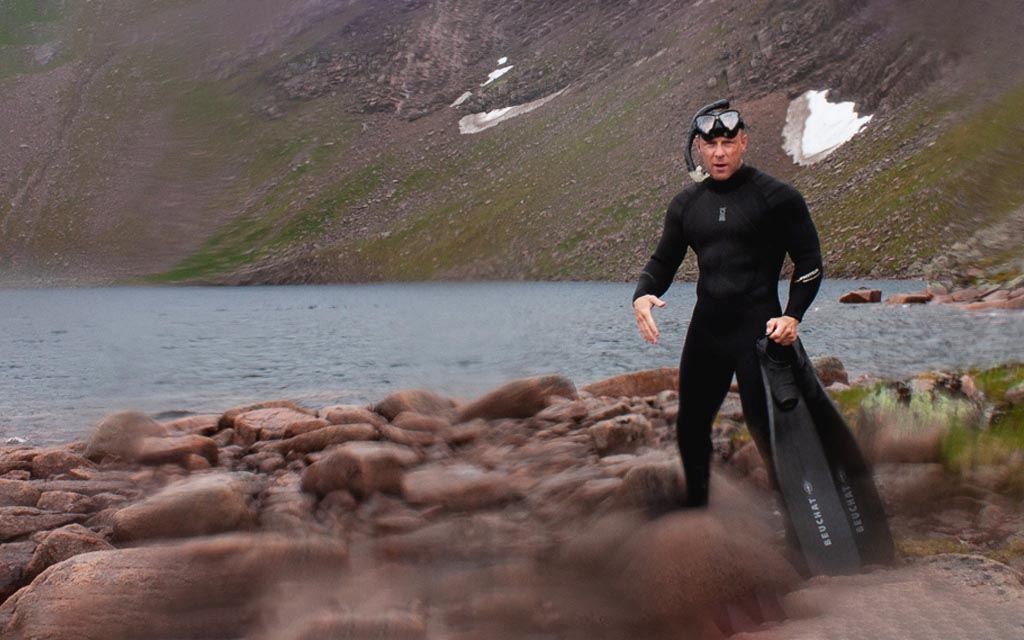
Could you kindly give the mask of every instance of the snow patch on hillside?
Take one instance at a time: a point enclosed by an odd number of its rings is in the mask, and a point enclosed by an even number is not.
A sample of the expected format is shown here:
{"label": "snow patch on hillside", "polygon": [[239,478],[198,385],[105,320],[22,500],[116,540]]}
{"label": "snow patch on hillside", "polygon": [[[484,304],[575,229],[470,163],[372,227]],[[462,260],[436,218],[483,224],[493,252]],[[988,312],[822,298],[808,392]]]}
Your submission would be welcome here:
{"label": "snow patch on hillside", "polygon": [[853,102],[830,103],[827,99],[829,91],[815,91],[811,90],[793,100],[787,111],[787,120],[783,132],[783,148],[798,165],[810,165],[822,160],[862,130],[874,116],[870,115],[861,117],[855,111]]}
{"label": "snow patch on hillside", "polygon": [[527,113],[545,104],[565,92],[567,88],[563,88],[562,90],[539,99],[525,104],[501,108],[484,113],[478,113],[465,116],[459,122],[460,133],[465,134],[478,133],[519,115]]}

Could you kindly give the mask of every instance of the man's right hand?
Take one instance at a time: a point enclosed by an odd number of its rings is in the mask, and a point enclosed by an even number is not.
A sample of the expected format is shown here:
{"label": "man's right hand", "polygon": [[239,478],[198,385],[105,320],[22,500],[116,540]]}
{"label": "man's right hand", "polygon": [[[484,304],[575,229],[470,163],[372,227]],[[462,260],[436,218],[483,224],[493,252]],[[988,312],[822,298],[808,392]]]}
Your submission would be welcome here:
{"label": "man's right hand", "polygon": [[653,344],[657,344],[659,333],[658,329],[651,312],[653,307],[663,307],[667,304],[654,295],[648,294],[636,299],[633,303],[634,312],[639,330],[644,340]]}

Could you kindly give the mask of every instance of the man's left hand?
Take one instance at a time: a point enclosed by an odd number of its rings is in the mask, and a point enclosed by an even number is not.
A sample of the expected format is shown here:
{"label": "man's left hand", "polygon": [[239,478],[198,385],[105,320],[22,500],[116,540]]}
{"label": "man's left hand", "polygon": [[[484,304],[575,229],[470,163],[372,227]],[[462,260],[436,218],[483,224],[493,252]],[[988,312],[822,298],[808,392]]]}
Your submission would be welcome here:
{"label": "man's left hand", "polygon": [[783,316],[769,319],[766,324],[766,336],[773,341],[784,346],[788,346],[794,343],[799,335],[797,329],[799,322],[797,319],[789,316]]}

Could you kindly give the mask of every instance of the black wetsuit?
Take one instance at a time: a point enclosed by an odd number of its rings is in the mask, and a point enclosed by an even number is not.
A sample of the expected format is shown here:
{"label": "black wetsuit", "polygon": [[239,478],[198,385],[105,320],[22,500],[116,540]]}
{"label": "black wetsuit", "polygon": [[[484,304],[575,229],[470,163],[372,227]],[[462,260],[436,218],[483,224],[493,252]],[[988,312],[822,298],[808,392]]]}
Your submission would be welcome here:
{"label": "black wetsuit", "polygon": [[[755,348],[756,339],[765,335],[765,324],[769,318],[787,315],[802,320],[821,283],[822,265],[818,236],[803,198],[794,188],[752,167],[743,166],[725,181],[708,180],[687,187],[671,201],[658,247],[641,274],[633,299],[648,294],[660,296],[668,289],[689,246],[696,253],[699,270],[697,296],[680,363],[680,404],[677,424],[678,440],[687,482],[687,503],[692,506],[706,505],[711,448],[710,431],[714,419],[736,373],[744,416],[757,446],[772,470],[765,395]],[[783,315],[778,297],[778,278],[787,252],[795,265],[786,309]]]}

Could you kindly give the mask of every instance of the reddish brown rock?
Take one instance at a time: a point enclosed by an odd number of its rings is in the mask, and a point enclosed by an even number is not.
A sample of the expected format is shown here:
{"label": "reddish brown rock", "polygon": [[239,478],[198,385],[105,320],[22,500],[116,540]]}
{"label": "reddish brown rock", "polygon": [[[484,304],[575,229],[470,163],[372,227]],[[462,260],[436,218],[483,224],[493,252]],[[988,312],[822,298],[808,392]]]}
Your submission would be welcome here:
{"label": "reddish brown rock", "polygon": [[482,438],[488,429],[488,425],[486,421],[479,419],[468,422],[458,424],[444,430],[441,436],[448,444],[455,446],[470,444]]}
{"label": "reddish brown rock", "polygon": [[350,442],[334,448],[306,469],[302,477],[302,487],[304,491],[323,495],[338,490],[346,490],[362,500],[378,491],[396,493],[401,490],[401,479],[405,469],[419,462],[420,456],[408,447],[390,443],[366,442]]}
{"label": "reddish brown rock", "polygon": [[497,506],[521,497],[520,493],[512,486],[509,475],[498,472],[489,472],[470,465],[459,464],[450,466],[436,465],[407,473],[401,481],[402,494],[406,501],[414,505],[441,506],[450,510],[472,510]]}
{"label": "reddish brown rock", "polygon": [[380,426],[386,424],[387,420],[381,415],[373,411],[369,407],[358,405],[336,405],[323,408],[319,411],[318,416],[326,420],[332,424],[370,424],[376,426]]}
{"label": "reddish brown rock", "polygon": [[597,423],[588,429],[594,446],[600,456],[632,452],[641,446],[650,442],[653,436],[653,429],[648,418],[638,414],[628,414]]}
{"label": "reddish brown rock", "polygon": [[952,302],[969,302],[976,301],[983,292],[981,289],[974,287],[970,287],[953,292],[951,295]]}
{"label": "reddish brown rock", "polygon": [[577,394],[574,384],[565,377],[554,375],[547,375],[513,381],[495,389],[474,401],[459,409],[457,422],[464,422],[478,418],[490,420],[504,418],[530,418],[549,405],[554,397],[575,398]]}
{"label": "reddish brown rock", "polygon": [[219,426],[221,430],[228,429],[233,429],[235,420],[239,415],[260,409],[277,408],[289,409],[293,411],[305,414],[309,416],[313,416],[314,412],[307,409],[290,400],[277,400],[273,401],[268,401],[241,406],[230,409],[223,414],[220,419]]}
{"label": "reddish brown rock", "polygon": [[588,413],[587,406],[582,402],[578,400],[566,400],[556,399],[552,404],[538,412],[534,417],[535,419],[548,421],[556,423],[572,423],[580,421],[587,417]]}
{"label": "reddish brown rock", "polygon": [[421,414],[442,417],[448,417],[455,407],[451,400],[426,390],[415,389],[398,391],[387,396],[374,407],[374,411],[389,420],[393,419],[402,412],[409,411]]}
{"label": "reddish brown rock", "polygon": [[845,303],[876,303],[881,301],[881,291],[877,289],[857,289],[841,296],[838,302]]}
{"label": "reddish brown rock", "polygon": [[25,578],[30,581],[50,566],[77,555],[94,551],[109,550],[114,548],[104,537],[89,529],[79,524],[72,524],[48,532],[41,537],[25,570]]}
{"label": "reddish brown rock", "polygon": [[628,403],[620,401],[609,405],[603,405],[596,408],[586,417],[586,421],[592,424],[630,413],[632,409]]}
{"label": "reddish brown rock", "polygon": [[165,435],[164,427],[141,412],[121,412],[106,417],[96,428],[87,445],[84,456],[92,461],[99,461],[105,458],[116,458],[132,460],[138,445],[144,437]]}
{"label": "reddish brown rock", "polygon": [[625,567],[621,577],[622,587],[632,603],[647,617],[666,622],[707,615],[708,611],[728,603],[742,601],[756,594],[784,594],[801,582],[801,578],[770,543],[771,533],[763,529],[751,529],[750,522],[737,519],[722,520],[707,511],[672,514],[650,522],[627,538],[622,554]]}
{"label": "reddish brown rock", "polygon": [[35,506],[42,492],[30,482],[4,479],[0,479],[0,507],[5,506]]}
{"label": "reddish brown rock", "polygon": [[895,294],[887,298],[885,302],[888,304],[895,304],[899,305],[906,304],[924,304],[930,302],[933,298],[932,294],[925,292],[920,293],[902,294]]}
{"label": "reddish brown rock", "polygon": [[678,390],[678,367],[665,367],[624,374],[582,386],[581,391],[597,396],[624,397],[647,396],[655,395],[664,390]]}
{"label": "reddish brown rock", "polygon": [[399,428],[407,430],[437,433],[451,426],[451,422],[445,418],[433,416],[428,416],[412,412],[402,412],[396,416],[392,421],[392,425]]}
{"label": "reddish brown rock", "polygon": [[812,363],[816,373],[823,386],[827,387],[837,382],[849,385],[849,376],[841,360],[834,356],[823,356],[812,359]]}
{"label": "reddish brown rock", "polygon": [[679,507],[685,500],[685,482],[683,478],[681,466],[677,463],[666,462],[662,463],[638,465],[630,469],[623,478],[617,492],[620,503],[635,508],[640,508],[658,512],[666,512]]}
{"label": "reddish brown rock", "polygon": [[412,430],[400,428],[387,424],[385,424],[378,429],[385,440],[398,444],[410,447],[426,447],[431,445],[436,441],[436,437],[434,433],[430,431]]}
{"label": "reddish brown rock", "polygon": [[340,424],[331,425],[278,442],[259,443],[264,447],[280,452],[283,456],[293,452],[302,453],[308,453],[323,450],[331,446],[353,441],[364,441],[376,439],[379,435],[378,429],[370,424]]}
{"label": "reddish brown rock", "polygon": [[163,423],[164,430],[169,434],[180,433],[189,433],[198,435],[211,436],[219,430],[220,414],[208,414],[202,415],[189,416]]}
{"label": "reddish brown rock", "polygon": [[176,464],[184,466],[190,455],[199,456],[207,460],[209,464],[215,465],[218,460],[218,447],[216,441],[204,436],[191,434],[187,435],[144,438],[140,443],[136,453],[136,460],[143,464]]}
{"label": "reddish brown rock", "polygon": [[328,425],[327,421],[312,416],[307,412],[296,411],[290,408],[263,408],[239,414],[234,418],[235,443],[244,446],[250,446],[258,440],[282,439],[310,431],[314,431]]}
{"label": "reddish brown rock", "polygon": [[238,534],[176,543],[77,555],[47,569],[28,587],[17,593],[0,607],[0,635],[6,640],[45,638],[49,640],[96,639],[221,638],[256,637],[266,620],[266,610],[257,603],[270,602],[272,594],[287,592],[286,585],[335,583],[347,567],[347,549],[340,540],[300,536]]}
{"label": "reddish brown rock", "polygon": [[29,581],[25,574],[25,569],[31,560],[37,543],[30,540],[28,541],[0,544],[0,603],[6,600]]}
{"label": "reddish brown rock", "polygon": [[253,515],[249,509],[245,492],[232,476],[221,474],[208,476],[198,476],[166,487],[149,498],[119,510],[114,517],[114,535],[116,540],[130,541],[207,535],[248,528],[253,522]]}
{"label": "reddish brown rock", "polygon": [[36,505],[37,508],[47,511],[62,513],[88,513],[95,510],[95,504],[91,498],[80,493],[67,491],[45,491],[41,495]]}
{"label": "reddish brown rock", "polygon": [[765,467],[764,460],[753,441],[750,441],[745,444],[729,458],[729,462],[739,471],[745,475],[751,474],[754,470]]}
{"label": "reddish brown rock", "polygon": [[13,507],[0,507],[0,541],[14,540],[32,533],[51,529],[79,521],[84,517],[80,514],[66,514],[49,512],[31,507]]}
{"label": "reddish brown rock", "polygon": [[90,467],[94,466],[92,462],[80,456],[61,448],[46,450],[41,452],[32,459],[31,473],[33,478],[44,479],[65,474],[80,467]]}

